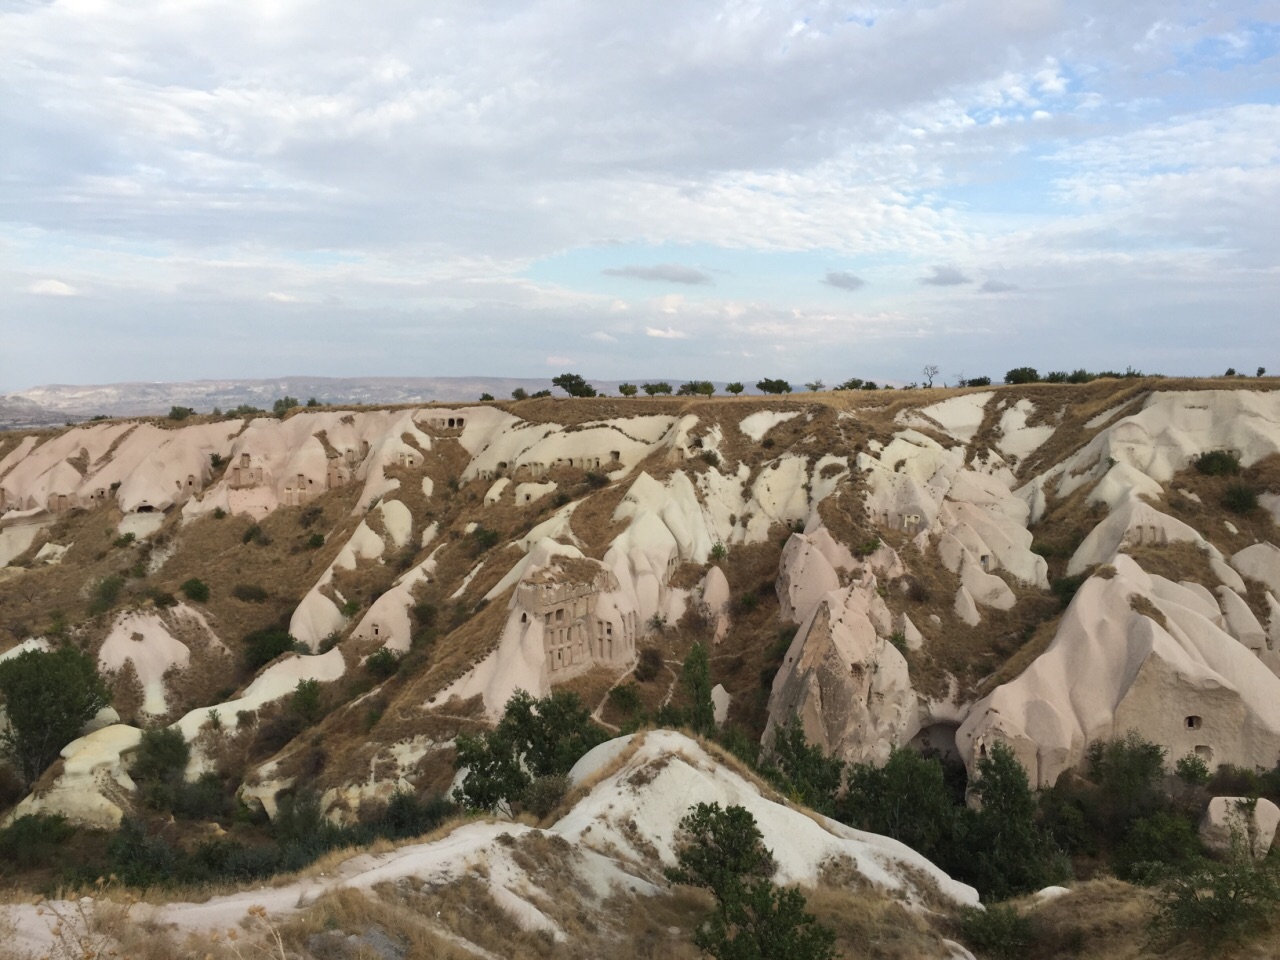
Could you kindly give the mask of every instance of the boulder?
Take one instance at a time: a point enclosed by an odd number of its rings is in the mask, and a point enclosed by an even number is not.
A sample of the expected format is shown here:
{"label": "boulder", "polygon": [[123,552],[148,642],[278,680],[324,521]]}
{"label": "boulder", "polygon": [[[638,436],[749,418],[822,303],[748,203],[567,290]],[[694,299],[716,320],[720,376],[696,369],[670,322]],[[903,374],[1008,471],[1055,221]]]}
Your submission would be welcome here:
{"label": "boulder", "polygon": [[1238,834],[1242,843],[1247,842],[1251,855],[1256,858],[1262,858],[1268,853],[1280,821],[1280,808],[1265,798],[1253,800],[1237,797],[1215,797],[1210,802],[1199,828],[1200,838],[1208,849],[1221,853],[1230,852],[1233,842],[1233,833]]}

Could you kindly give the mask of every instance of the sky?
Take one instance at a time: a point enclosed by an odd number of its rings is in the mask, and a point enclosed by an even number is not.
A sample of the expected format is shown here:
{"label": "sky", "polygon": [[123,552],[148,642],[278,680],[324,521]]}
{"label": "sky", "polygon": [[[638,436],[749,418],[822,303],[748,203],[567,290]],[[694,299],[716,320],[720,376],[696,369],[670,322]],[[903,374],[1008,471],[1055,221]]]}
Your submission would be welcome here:
{"label": "sky", "polygon": [[0,0],[0,392],[43,384],[284,376],[549,376],[568,371],[605,379],[667,378],[914,381],[934,363],[941,383],[1023,367],[1208,374],[1280,365],[1280,0],[938,0],[901,3],[660,0],[470,0],[466,3],[260,0]]}

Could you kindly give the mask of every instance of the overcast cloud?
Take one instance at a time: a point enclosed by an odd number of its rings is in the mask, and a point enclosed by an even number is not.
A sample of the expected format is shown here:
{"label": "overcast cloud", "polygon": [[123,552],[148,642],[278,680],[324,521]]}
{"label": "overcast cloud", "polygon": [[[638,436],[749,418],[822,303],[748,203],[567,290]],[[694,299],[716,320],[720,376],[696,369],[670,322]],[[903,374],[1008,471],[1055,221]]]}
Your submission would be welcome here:
{"label": "overcast cloud", "polygon": [[947,361],[972,376],[1017,366],[1139,368],[1177,374],[1280,365],[1273,304],[1280,301],[1280,108],[1277,104],[1280,0],[1241,0],[1215,8],[1185,0],[931,0],[901,3],[481,1],[454,7],[310,0],[241,5],[51,2],[0,5],[0,392],[42,383],[285,375],[542,375],[569,361],[586,377],[915,379],[922,363]]}

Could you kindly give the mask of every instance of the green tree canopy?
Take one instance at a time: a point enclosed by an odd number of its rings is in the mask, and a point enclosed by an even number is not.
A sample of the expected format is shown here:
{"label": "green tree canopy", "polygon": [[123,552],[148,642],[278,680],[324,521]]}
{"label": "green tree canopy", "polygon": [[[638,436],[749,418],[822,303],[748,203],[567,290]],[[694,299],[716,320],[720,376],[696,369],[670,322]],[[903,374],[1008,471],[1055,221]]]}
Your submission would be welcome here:
{"label": "green tree canopy", "polygon": [[742,393],[744,389],[744,385],[740,382],[734,382],[727,384],[725,388],[727,392],[736,396]]}
{"label": "green tree canopy", "polygon": [[766,378],[757,382],[756,388],[762,392],[768,394],[777,394],[792,393],[792,388],[790,383],[782,379],[772,379]]}
{"label": "green tree canopy", "polygon": [[299,402],[297,398],[287,395],[274,401],[273,406],[273,414],[278,417],[282,417],[291,409],[299,406]]}
{"label": "green tree canopy", "polygon": [[29,650],[0,664],[0,693],[7,712],[9,727],[0,737],[0,745],[12,760],[24,782],[29,786],[55,760],[64,746],[78,737],[83,726],[110,702],[109,693],[92,657],[71,647],[63,647],[50,652]]}
{"label": "green tree canopy", "polygon": [[632,397],[636,396],[638,389],[636,385],[631,383],[621,383],[618,388],[621,396],[628,397]]}
{"label": "green tree canopy", "polygon": [[546,697],[536,700],[527,691],[517,690],[505,706],[503,716],[494,730],[476,735],[461,734],[457,739],[455,767],[469,771],[455,794],[455,800],[475,809],[493,810],[504,804],[510,805],[521,801],[536,779],[566,775],[579,758],[608,737],[591,719],[590,712],[572,691],[556,690]]}
{"label": "green tree canopy", "polygon": [[661,394],[668,395],[672,393],[672,388],[670,384],[664,381],[646,383],[642,385],[642,388],[647,395],[652,396]]}
{"label": "green tree canopy", "polygon": [[565,373],[552,378],[553,385],[559,387],[572,397],[593,397],[597,395],[597,391],[580,375],[572,373]]}

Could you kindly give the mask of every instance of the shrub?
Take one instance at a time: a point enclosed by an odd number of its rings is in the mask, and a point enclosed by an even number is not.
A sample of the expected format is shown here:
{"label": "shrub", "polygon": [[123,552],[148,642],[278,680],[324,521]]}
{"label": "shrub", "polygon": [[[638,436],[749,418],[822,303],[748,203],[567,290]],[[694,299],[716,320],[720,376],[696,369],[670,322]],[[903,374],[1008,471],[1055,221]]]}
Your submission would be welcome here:
{"label": "shrub", "polygon": [[865,382],[862,378],[853,377],[848,379],[832,388],[837,391],[861,390]]}
{"label": "shrub", "polygon": [[136,535],[130,531],[113,540],[113,546],[117,548],[124,548],[133,544],[136,539]]}
{"label": "shrub", "polygon": [[216,507],[213,512],[212,515],[215,520],[225,519],[227,515],[226,511],[220,507]]}
{"label": "shrub", "polygon": [[134,780],[159,782],[181,777],[190,759],[190,749],[180,729],[174,728],[152,728],[143,731],[130,772]]}
{"label": "shrub", "polygon": [[1063,610],[1068,607],[1079,589],[1088,578],[1088,573],[1054,578],[1051,582],[1051,590],[1058,599]]}
{"label": "shrub", "polygon": [[1239,473],[1241,468],[1239,459],[1234,453],[1223,450],[1215,450],[1204,453],[1194,461],[1194,466],[1199,473],[1210,476],[1234,475]]}
{"label": "shrub", "polygon": [[1230,940],[1244,940],[1264,927],[1280,902],[1280,862],[1274,856],[1255,861],[1247,849],[1246,841],[1236,834],[1229,857],[1223,862],[1202,860],[1193,868],[1172,872],[1161,882],[1156,895],[1156,908],[1149,922],[1154,940],[1170,945],[1192,938],[1208,949]]}
{"label": "shrub", "polygon": [[1091,382],[1096,376],[1081,368],[1069,373],[1066,379],[1068,383],[1079,384]]}
{"label": "shrub", "polygon": [[1068,374],[1064,371],[1054,371],[1045,375],[1044,381],[1048,383],[1066,383],[1068,379]]}
{"label": "shrub", "polygon": [[1222,500],[1223,505],[1232,512],[1242,515],[1250,513],[1257,509],[1259,503],[1257,491],[1246,485],[1237,483],[1229,486],[1224,493]]}
{"label": "shrub", "polygon": [[1036,369],[1032,367],[1018,367],[1007,371],[1004,378],[1005,384],[1025,384],[1040,382],[1040,377]]}
{"label": "shrub", "polygon": [[798,720],[794,717],[775,731],[771,762],[764,772],[783,791],[799,802],[828,816],[835,816],[836,796],[842,785],[845,764],[840,758],[826,756],[821,748],[810,745]]}
{"label": "shrub", "polygon": [[160,591],[157,591],[152,594],[152,601],[155,606],[159,608],[167,608],[176,606],[178,602],[176,597],[172,593]]}
{"label": "shrub", "polygon": [[491,394],[487,392],[482,392],[479,398],[479,402],[487,402],[494,401],[495,397]]}
{"label": "shrub", "polygon": [[908,652],[908,647],[906,637],[904,633],[898,631],[891,634],[888,641],[905,657]]}
{"label": "shrub", "polygon": [[181,421],[186,419],[192,415],[195,411],[191,408],[183,406],[173,405],[168,414],[168,418],[175,421]]}
{"label": "shrub", "polygon": [[647,395],[651,396],[660,395],[669,395],[673,392],[670,384],[664,381],[648,383],[643,384],[642,388]]}
{"label": "shrub", "polygon": [[21,816],[0,831],[0,863],[7,863],[21,870],[28,870],[48,865],[54,858],[60,846],[74,833],[74,829],[63,816],[37,813]]}
{"label": "shrub", "polygon": [[1015,908],[1007,904],[991,904],[984,909],[976,907],[964,907],[961,912],[961,938],[981,956],[1005,960],[1019,960],[1026,955],[1032,941],[1032,927],[1030,919],[1019,914]]}
{"label": "shrub", "polygon": [[1175,765],[1175,773],[1182,782],[1192,786],[1203,786],[1208,784],[1211,778],[1211,774],[1205,761],[1197,755],[1193,753],[1180,758]]}
{"label": "shrub", "polygon": [[1202,854],[1202,847],[1194,827],[1184,817],[1159,811],[1150,816],[1134,820],[1129,826],[1123,842],[1116,850],[1112,864],[1117,876],[1135,883],[1148,884],[1155,882],[1172,870],[1183,870],[1194,867]]}
{"label": "shrub", "polygon": [[1156,811],[1164,804],[1161,788],[1165,753],[1164,747],[1144,740],[1136,733],[1130,732],[1125,737],[1091,742],[1087,752],[1088,776],[1099,788],[1096,818],[1101,829],[1117,842],[1124,836],[1132,822]]}
{"label": "shrub", "polygon": [[927,758],[910,749],[894,749],[884,766],[867,763],[849,766],[847,777],[847,793],[841,799],[838,811],[839,819],[861,829],[889,836],[910,846],[924,856],[939,862],[945,862],[951,855],[950,847],[957,823],[955,803],[948,789],[942,764],[935,758]]}
{"label": "shrub", "polygon": [[717,541],[712,547],[708,555],[710,560],[715,563],[719,563],[728,557],[728,549],[722,541]]}
{"label": "shrub", "polygon": [[7,727],[0,735],[0,748],[8,755],[25,784],[31,785],[47,767],[56,760],[62,747],[78,737],[83,726],[110,702],[109,692],[97,671],[94,658],[72,647],[63,647],[52,651],[29,650],[0,663],[0,689],[8,719]]}
{"label": "shrub", "polygon": [[255,542],[262,546],[270,545],[271,541],[259,524],[253,522],[245,531],[242,535],[241,542],[244,544]]}
{"label": "shrub", "polygon": [[422,835],[434,829],[456,810],[456,806],[441,795],[431,795],[424,801],[419,801],[412,792],[398,790],[389,800],[385,809],[371,824],[378,833],[390,839],[405,839]]}
{"label": "shrub", "polygon": [[630,717],[640,712],[642,708],[642,703],[635,683],[628,683],[611,688],[608,694],[608,699],[613,706],[626,716]]}
{"label": "shrub", "polygon": [[180,587],[181,592],[190,600],[197,602],[206,602],[209,598],[210,594],[210,590],[207,584],[203,581],[197,578],[191,578],[184,582]]}
{"label": "shrub", "polygon": [[649,682],[656,678],[663,669],[664,661],[660,651],[655,647],[650,646],[642,649],[639,654],[635,674],[637,680],[644,683]]}
{"label": "shrub", "polygon": [[586,472],[585,478],[588,485],[594,489],[599,489],[609,484],[609,479],[606,474],[594,471]]}
{"label": "shrub", "polygon": [[260,603],[265,602],[268,598],[268,594],[266,590],[260,586],[252,584],[237,584],[232,591],[232,596],[239,601],[250,603]]}
{"label": "shrub", "polygon": [[125,582],[122,576],[114,574],[105,577],[97,581],[93,588],[88,609],[90,614],[95,616],[109,610],[117,603]]}
{"label": "shrub", "polygon": [[325,545],[325,538],[323,534],[319,533],[313,533],[307,539],[306,544],[309,549],[319,549]]}
{"label": "shrub", "polygon": [[931,593],[923,582],[916,578],[911,578],[908,583],[907,594],[909,600],[914,603],[920,604],[929,602],[931,598]]}
{"label": "shrub", "polygon": [[299,402],[297,398],[287,395],[277,399],[273,402],[272,412],[277,417],[282,417],[290,410],[299,406]]}
{"label": "shrub", "polygon": [[498,543],[500,536],[496,530],[489,529],[482,526],[478,526],[472,531],[471,538],[476,552],[481,553],[490,549]]}
{"label": "shrub", "polygon": [[298,524],[304,528],[308,528],[323,517],[323,509],[317,505],[311,505],[304,509],[298,516]]}
{"label": "shrub", "polygon": [[991,378],[988,376],[979,376],[981,377],[970,378],[962,381],[960,386],[970,387],[991,386]]}
{"label": "shrub", "polygon": [[384,647],[371,654],[365,661],[365,667],[369,674],[379,681],[383,681],[394,675],[400,668],[401,658],[392,651]]}
{"label": "shrub", "polygon": [[635,384],[629,383],[621,383],[618,388],[620,395],[628,398],[636,396],[638,388]]}
{"label": "shrub", "polygon": [[718,453],[713,450],[705,450],[700,455],[700,459],[711,467],[719,467],[721,461]]}
{"label": "shrub", "polygon": [[248,634],[244,639],[245,648],[243,652],[243,660],[247,670],[255,671],[282,654],[299,648],[299,642],[285,630],[280,628],[268,628]]}
{"label": "shrub", "polygon": [[290,709],[308,723],[313,725],[323,716],[324,712],[320,682],[312,678],[298,681],[294,691],[291,695],[289,703]]}
{"label": "shrub", "polygon": [[536,777],[522,794],[522,804],[527,810],[540,819],[548,816],[555,810],[569,790],[570,782],[567,776],[559,774]]}
{"label": "shrub", "polygon": [[113,874],[125,885],[137,887],[161,886],[173,882],[177,860],[174,850],[160,837],[148,837],[144,823],[134,819],[126,819],[108,846],[108,863]]}

